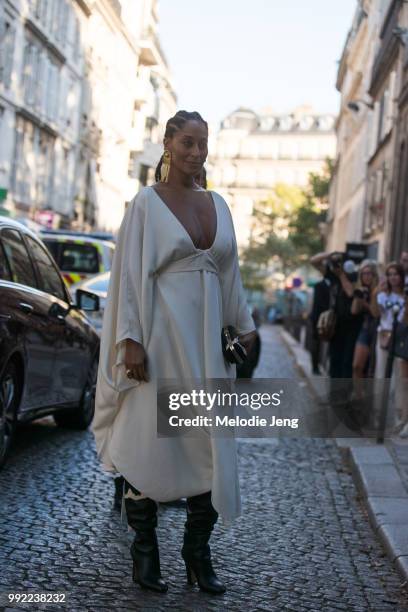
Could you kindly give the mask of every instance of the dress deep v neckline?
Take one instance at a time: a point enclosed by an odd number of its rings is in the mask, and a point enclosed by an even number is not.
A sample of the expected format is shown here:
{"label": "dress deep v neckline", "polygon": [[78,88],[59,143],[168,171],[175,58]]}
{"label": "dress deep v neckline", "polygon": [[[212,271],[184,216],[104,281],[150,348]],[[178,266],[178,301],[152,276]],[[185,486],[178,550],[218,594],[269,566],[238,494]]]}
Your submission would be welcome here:
{"label": "dress deep v neckline", "polygon": [[212,250],[215,244],[218,235],[219,223],[218,213],[215,199],[211,190],[206,190],[210,195],[214,207],[216,218],[216,228],[214,238],[210,247],[206,249],[201,249],[196,247],[189,233],[186,228],[180,220],[154,188],[152,185],[151,188],[158,199],[167,210],[170,215],[177,223],[181,227],[185,234],[189,239],[191,244],[196,251],[201,252],[207,252]]}

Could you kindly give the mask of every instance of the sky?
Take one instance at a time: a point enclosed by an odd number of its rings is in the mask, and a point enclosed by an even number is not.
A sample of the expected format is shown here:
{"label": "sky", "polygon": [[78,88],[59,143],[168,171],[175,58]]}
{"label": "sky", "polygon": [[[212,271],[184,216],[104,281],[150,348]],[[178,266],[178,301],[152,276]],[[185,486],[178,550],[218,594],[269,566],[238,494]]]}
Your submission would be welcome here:
{"label": "sky", "polygon": [[339,95],[335,87],[338,64],[358,0],[159,0],[159,36],[170,67],[178,99],[178,108],[199,111],[206,120],[215,123],[240,106],[249,107],[256,111],[268,107],[274,112],[286,112],[304,104],[311,105],[318,112],[338,113]]}

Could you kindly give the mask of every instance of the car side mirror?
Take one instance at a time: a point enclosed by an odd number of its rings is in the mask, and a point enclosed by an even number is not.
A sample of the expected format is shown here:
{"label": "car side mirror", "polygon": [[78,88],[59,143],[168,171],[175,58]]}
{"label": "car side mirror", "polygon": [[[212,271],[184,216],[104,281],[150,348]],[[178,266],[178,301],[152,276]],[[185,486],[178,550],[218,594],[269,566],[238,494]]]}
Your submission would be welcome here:
{"label": "car side mirror", "polygon": [[98,311],[100,308],[99,296],[91,292],[81,289],[76,289],[76,307],[82,310],[87,311]]}

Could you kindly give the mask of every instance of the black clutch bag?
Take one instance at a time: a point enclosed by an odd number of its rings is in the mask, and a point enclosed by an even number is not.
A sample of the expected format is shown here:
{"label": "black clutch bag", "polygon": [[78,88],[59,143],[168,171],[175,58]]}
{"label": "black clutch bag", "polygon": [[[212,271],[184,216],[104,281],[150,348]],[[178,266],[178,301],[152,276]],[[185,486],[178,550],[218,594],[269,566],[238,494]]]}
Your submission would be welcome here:
{"label": "black clutch bag", "polygon": [[222,348],[223,354],[227,362],[234,364],[243,364],[247,357],[247,352],[243,345],[239,342],[238,337],[236,330],[233,326],[227,326],[222,328],[221,335]]}

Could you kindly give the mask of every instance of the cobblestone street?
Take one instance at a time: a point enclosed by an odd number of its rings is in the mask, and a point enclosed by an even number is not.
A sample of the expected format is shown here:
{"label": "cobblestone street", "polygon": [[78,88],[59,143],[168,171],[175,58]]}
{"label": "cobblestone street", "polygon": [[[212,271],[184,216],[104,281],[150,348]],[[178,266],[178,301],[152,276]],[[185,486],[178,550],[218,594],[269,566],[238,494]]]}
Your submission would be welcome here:
{"label": "cobblestone street", "polygon": [[[229,530],[218,523],[212,540],[214,564],[229,590],[221,598],[206,595],[187,585],[180,552],[185,509],[161,505],[158,531],[163,576],[169,583],[168,594],[158,595],[144,592],[132,582],[129,549],[132,537],[112,507],[113,483],[99,468],[95,453],[92,434],[60,430],[47,419],[21,429],[8,462],[0,474],[0,514],[2,519],[0,570],[2,592],[67,592],[66,609],[71,612],[105,610],[250,611],[371,611],[380,612],[408,610],[407,592],[373,532],[361,506],[350,475],[344,467],[334,441],[289,439],[239,442],[240,473],[243,497],[243,515]],[[276,327],[263,327],[263,351],[256,377],[295,377],[299,375]],[[19,609],[44,609],[38,604],[30,604]]]}

